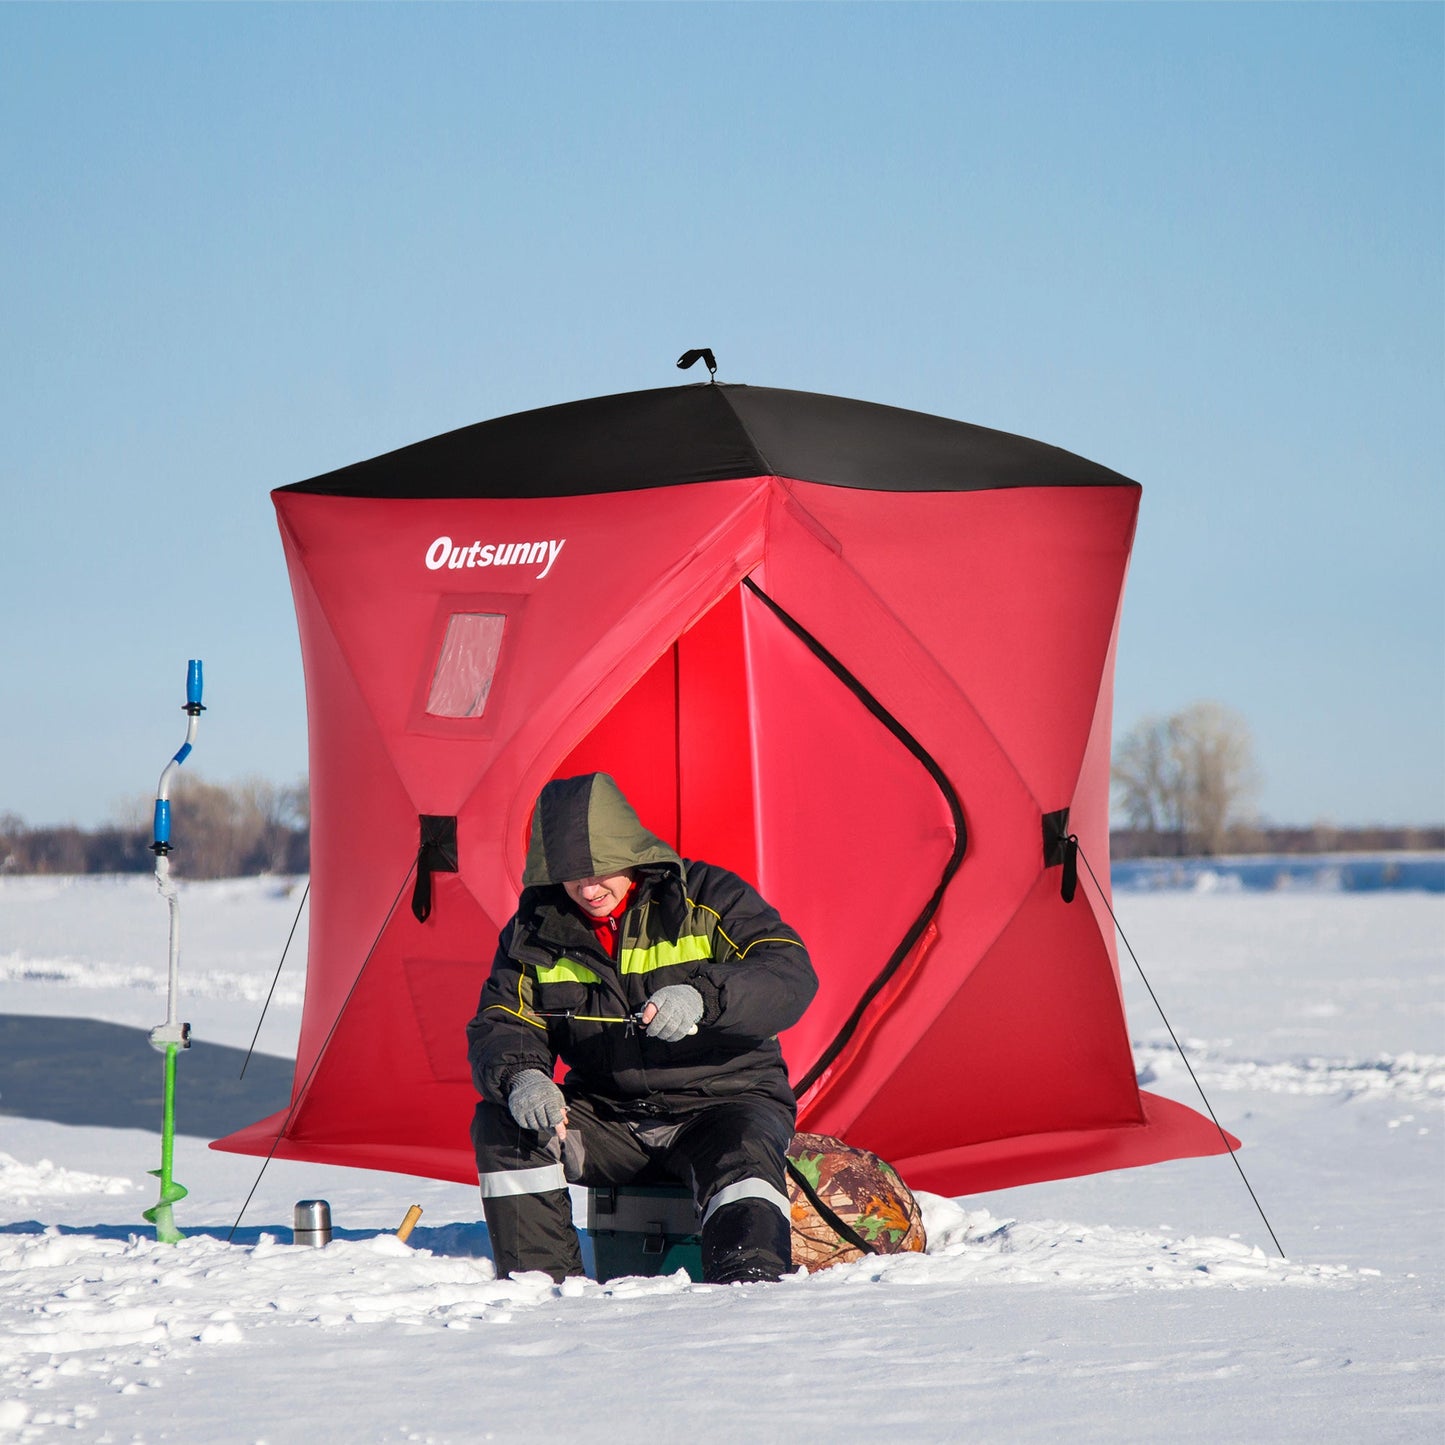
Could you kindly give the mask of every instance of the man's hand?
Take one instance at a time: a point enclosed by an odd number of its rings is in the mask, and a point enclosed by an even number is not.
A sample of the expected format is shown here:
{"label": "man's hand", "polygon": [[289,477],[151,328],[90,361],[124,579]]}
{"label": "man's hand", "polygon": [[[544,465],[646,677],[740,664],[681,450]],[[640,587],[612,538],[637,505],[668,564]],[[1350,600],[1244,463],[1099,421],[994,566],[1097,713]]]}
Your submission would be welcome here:
{"label": "man's hand", "polygon": [[676,984],[659,989],[649,998],[639,1017],[648,1036],[664,1042],[676,1042],[695,1032],[704,1010],[703,998],[698,990],[687,984]]}
{"label": "man's hand", "polygon": [[510,1088],[507,1099],[507,1106],[514,1118],[522,1127],[540,1132],[555,1131],[559,1138],[565,1138],[566,1109],[564,1096],[556,1084],[541,1070],[531,1069],[519,1073]]}

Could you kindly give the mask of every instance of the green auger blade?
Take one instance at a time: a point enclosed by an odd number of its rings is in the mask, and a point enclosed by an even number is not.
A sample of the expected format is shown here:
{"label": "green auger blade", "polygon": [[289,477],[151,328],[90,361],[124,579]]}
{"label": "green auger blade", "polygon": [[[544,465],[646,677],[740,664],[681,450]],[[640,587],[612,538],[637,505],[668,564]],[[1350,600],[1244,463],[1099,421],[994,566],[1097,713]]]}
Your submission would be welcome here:
{"label": "green auger blade", "polygon": [[[188,1190],[176,1181],[166,1179],[162,1170],[147,1171],[153,1176],[162,1180],[160,1199],[156,1208],[175,1203],[187,1196]],[[151,1212],[147,1211],[143,1217],[151,1219]]]}
{"label": "green auger blade", "polygon": [[[173,1039],[165,1039],[165,1063],[161,1168],[149,1171],[161,1184],[159,1202],[151,1209],[144,1211],[143,1218],[155,1225],[157,1241],[165,1243],[178,1243],[184,1236],[174,1225],[171,1205],[187,1196],[188,1190],[171,1178],[174,1140],[174,1104],[176,1055],[183,1044]],[[189,1025],[182,1025],[182,1034],[188,1033]]]}
{"label": "green auger blade", "polygon": [[166,1178],[164,1169],[149,1171],[154,1177],[161,1179],[161,1196],[158,1204],[143,1212],[143,1218],[155,1226],[157,1242],[174,1244],[183,1240],[186,1236],[175,1226],[172,1208],[173,1204],[186,1196],[189,1191],[177,1182]]}
{"label": "green auger blade", "polygon": [[144,1212],[143,1217],[155,1226],[156,1240],[161,1243],[175,1244],[184,1240],[185,1236],[174,1224],[171,1202],[162,1202]]}

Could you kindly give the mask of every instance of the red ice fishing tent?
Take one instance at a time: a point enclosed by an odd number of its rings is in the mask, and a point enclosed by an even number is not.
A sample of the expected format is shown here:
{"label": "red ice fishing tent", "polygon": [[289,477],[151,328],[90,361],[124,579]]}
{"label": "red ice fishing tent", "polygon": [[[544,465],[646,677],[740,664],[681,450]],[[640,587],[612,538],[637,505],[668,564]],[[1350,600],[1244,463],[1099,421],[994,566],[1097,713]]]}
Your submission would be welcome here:
{"label": "red ice fishing tent", "polygon": [[1106,889],[1112,674],[1122,591],[1140,494],[1137,484],[1063,450],[976,426],[858,401],[758,387],[706,384],[597,398],[483,422],[274,493],[298,613],[310,719],[312,882],[308,975],[291,1108],[217,1142],[221,1149],[474,1181],[464,1029],[517,896],[532,803],[548,779],[599,769],[613,774],[648,826],[686,855],[722,863],[753,881],[807,940],[822,983],[814,1005],[782,1042],[801,1101],[799,1128],[839,1136],[890,1159],[913,1186],[950,1195],[1224,1150],[1220,1132],[1192,1110],[1136,1088],[1109,913],[1087,872],[1067,902],[1072,836]]}

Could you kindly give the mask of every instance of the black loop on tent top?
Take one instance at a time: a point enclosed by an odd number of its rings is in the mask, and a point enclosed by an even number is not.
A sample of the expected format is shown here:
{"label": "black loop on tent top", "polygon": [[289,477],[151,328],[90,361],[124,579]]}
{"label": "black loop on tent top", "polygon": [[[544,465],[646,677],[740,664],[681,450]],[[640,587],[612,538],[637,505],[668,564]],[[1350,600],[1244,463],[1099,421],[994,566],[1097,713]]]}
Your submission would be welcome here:
{"label": "black loop on tent top", "polygon": [[687,350],[678,360],[676,364],[679,369],[688,370],[700,359],[704,361],[710,374],[710,379],[715,380],[717,367],[714,354],[710,348],[700,348]]}
{"label": "black loop on tent top", "polygon": [[769,608],[858,699],[920,763],[935,782],[950,808],[956,841],[932,897],[866,989],[846,1022],[805,1075],[794,1086],[796,1094],[804,1094],[836,1059],[856,1031],[869,1005],[900,967],[935,915],[946,887],[960,866],[967,848],[967,829],[962,803],[942,768],[923,746],[840,661],[748,577],[742,583]]}

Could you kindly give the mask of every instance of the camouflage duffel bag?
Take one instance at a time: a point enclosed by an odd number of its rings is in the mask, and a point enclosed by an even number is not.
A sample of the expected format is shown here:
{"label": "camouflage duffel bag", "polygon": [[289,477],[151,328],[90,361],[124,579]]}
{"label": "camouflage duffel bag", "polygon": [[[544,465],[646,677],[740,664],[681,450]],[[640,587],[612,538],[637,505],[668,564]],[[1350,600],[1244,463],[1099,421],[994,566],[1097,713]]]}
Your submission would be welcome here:
{"label": "camouflage duffel bag", "polygon": [[924,1251],[926,1243],[921,1211],[915,1197],[890,1165],[869,1151],[854,1148],[829,1135],[796,1133],[787,1153],[788,1190],[791,1208],[793,1264],[811,1272],[869,1255]]}

